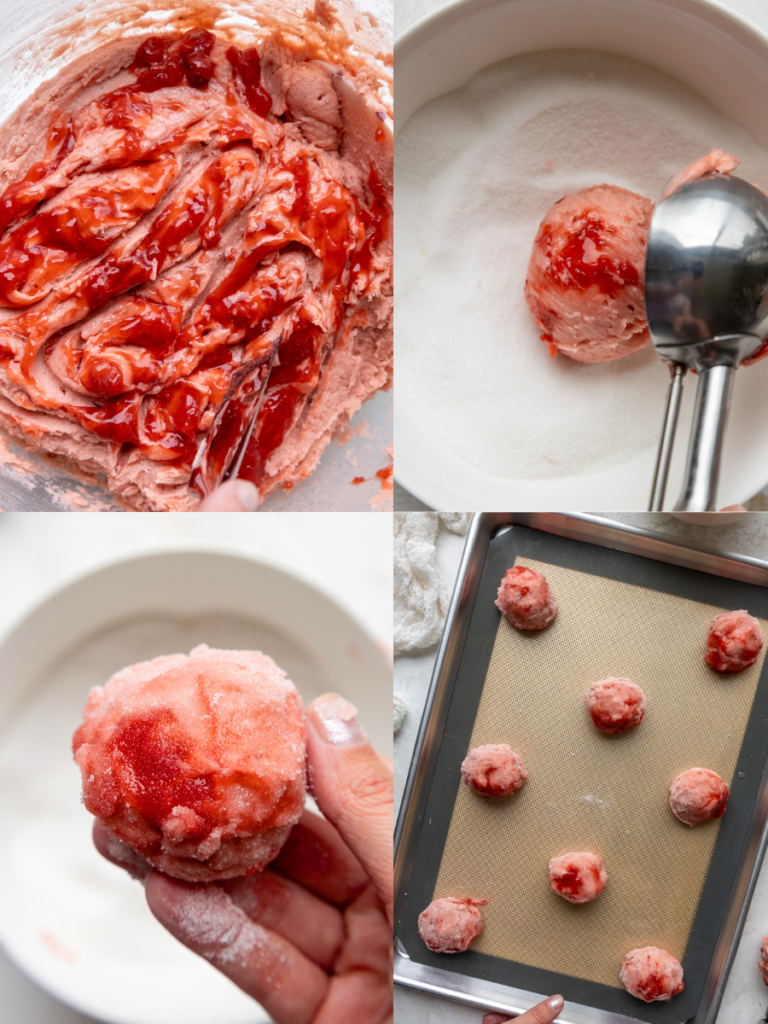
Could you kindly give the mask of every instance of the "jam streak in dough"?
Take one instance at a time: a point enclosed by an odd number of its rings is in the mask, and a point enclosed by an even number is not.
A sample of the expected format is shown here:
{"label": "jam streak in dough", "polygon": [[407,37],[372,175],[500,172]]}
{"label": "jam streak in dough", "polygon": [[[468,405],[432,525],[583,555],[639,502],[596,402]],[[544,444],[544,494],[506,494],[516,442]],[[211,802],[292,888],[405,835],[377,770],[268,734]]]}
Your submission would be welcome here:
{"label": "jam streak in dough", "polygon": [[88,430],[126,452],[134,447],[151,459],[188,468],[239,363],[263,354],[277,335],[283,338],[241,474],[259,482],[270,454],[280,445],[317,382],[324,355],[349,303],[367,294],[376,249],[389,234],[389,204],[372,165],[367,184],[369,202],[363,203],[288,137],[283,123],[271,114],[272,98],[262,83],[259,51],[215,48],[215,36],[200,28],[179,39],[151,37],[142,41],[128,70],[133,81],[86,104],[73,118],[53,122],[44,157],[0,195],[0,359],[31,405],[72,417]]}

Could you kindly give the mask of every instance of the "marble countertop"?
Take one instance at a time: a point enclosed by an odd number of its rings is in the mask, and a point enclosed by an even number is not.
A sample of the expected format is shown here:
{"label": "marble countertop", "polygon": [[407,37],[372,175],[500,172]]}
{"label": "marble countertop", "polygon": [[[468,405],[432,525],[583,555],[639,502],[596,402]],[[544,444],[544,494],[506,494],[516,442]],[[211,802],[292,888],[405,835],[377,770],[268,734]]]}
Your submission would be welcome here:
{"label": "marble countertop", "polygon": [[[362,624],[383,649],[392,650],[392,561],[391,516],[287,513],[256,517],[219,514],[151,516],[141,512],[115,516],[87,513],[66,516],[58,513],[0,513],[0,564],[3,570],[0,591],[0,637],[44,597],[75,577],[132,554],[216,545],[217,549],[264,559],[310,582],[330,596]],[[49,996],[24,974],[0,951],[0,1024],[99,1024]]]}
{"label": "marble countertop", "polygon": [[[716,1024],[757,1024],[768,1004],[768,990],[761,980],[756,964],[762,935],[768,933],[768,859],[762,868],[737,955]],[[666,513],[595,513],[626,524],[651,529],[713,547],[722,551],[768,559],[768,515],[754,512],[738,522],[725,526],[696,526],[683,523]],[[394,692],[408,704],[408,713],[394,744],[396,813],[399,807],[436,655],[435,650],[420,656],[402,656],[395,659]],[[482,1011],[397,986],[395,990],[395,1024],[481,1024]],[[465,540],[441,530],[438,540],[437,564],[450,591],[455,581]]]}

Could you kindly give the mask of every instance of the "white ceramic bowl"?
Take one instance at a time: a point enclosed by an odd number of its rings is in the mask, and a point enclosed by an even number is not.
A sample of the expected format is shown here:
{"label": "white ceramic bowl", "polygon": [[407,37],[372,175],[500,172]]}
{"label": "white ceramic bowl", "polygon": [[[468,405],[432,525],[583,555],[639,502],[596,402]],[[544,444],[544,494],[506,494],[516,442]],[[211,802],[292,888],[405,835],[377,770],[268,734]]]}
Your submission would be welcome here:
{"label": "white ceramic bowl", "polygon": [[[598,50],[633,58],[675,77],[749,131],[759,144],[768,148],[768,38],[752,24],[708,0],[458,0],[421,21],[398,38],[395,48],[397,88],[395,135],[425,103],[460,87],[481,69],[506,58],[536,51],[562,48]],[[556,479],[507,480],[471,466],[431,434],[416,409],[404,398],[402,388],[395,393],[396,480],[434,509],[600,509],[632,510],[646,507],[653,468],[655,436],[642,453],[612,470]],[[768,367],[760,365],[738,374],[725,452],[719,504],[741,504],[768,483],[768,418],[763,414]],[[682,420],[667,497],[674,500],[687,445],[687,424]],[[665,384],[660,380],[658,423],[661,430]],[[693,394],[693,381],[685,389]],[[557,417],[556,408],[546,414]]]}
{"label": "white ceramic bowl", "polygon": [[93,819],[80,803],[80,778],[69,747],[89,689],[126,664],[208,642],[211,646],[257,648],[271,655],[296,683],[305,704],[330,688],[353,700],[377,749],[391,757],[391,666],[376,644],[350,615],[315,587],[281,569],[250,558],[199,550],[137,556],[108,566],[70,583],[35,608],[0,642],[0,905],[0,941],[10,957],[40,985],[68,1004],[101,1020],[122,1024],[253,1024],[269,1019],[260,1008],[211,967],[167,935],[147,910],[140,886],[95,853],[90,838]]}

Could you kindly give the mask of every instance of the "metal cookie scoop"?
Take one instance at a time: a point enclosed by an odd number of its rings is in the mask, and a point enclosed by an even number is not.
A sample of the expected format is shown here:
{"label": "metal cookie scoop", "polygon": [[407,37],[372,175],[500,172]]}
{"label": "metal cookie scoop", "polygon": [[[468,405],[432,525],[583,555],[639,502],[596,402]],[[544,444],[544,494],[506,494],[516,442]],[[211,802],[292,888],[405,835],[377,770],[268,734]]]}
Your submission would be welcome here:
{"label": "metal cookie scoop", "polygon": [[657,206],[649,232],[645,280],[646,314],[654,344],[673,372],[653,485],[650,511],[661,510],[672,448],[683,378],[687,367],[696,371],[699,379],[683,489],[675,511],[715,511],[723,441],[736,369],[760,348],[768,331],[768,196],[740,178],[712,174],[687,184]]}

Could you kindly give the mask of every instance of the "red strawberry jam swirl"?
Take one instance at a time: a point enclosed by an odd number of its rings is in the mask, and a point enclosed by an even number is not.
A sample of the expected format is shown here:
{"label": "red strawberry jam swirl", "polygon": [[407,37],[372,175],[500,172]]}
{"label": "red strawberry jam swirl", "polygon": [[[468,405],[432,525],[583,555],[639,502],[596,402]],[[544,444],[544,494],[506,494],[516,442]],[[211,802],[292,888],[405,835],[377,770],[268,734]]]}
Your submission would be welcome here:
{"label": "red strawberry jam swirl", "polygon": [[281,340],[241,474],[259,482],[271,453],[281,444],[317,383],[323,358],[348,306],[372,289],[376,251],[389,236],[390,204],[372,164],[362,198],[338,181],[286,129],[292,112],[275,117],[257,49],[225,48],[202,27],[180,38],[149,37],[140,44],[118,87],[101,94],[68,118],[57,116],[50,129],[43,157],[0,194],[0,364],[34,407],[64,415],[115,447],[115,458],[134,449],[149,459],[189,468],[239,364],[262,357],[276,338]]}

